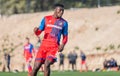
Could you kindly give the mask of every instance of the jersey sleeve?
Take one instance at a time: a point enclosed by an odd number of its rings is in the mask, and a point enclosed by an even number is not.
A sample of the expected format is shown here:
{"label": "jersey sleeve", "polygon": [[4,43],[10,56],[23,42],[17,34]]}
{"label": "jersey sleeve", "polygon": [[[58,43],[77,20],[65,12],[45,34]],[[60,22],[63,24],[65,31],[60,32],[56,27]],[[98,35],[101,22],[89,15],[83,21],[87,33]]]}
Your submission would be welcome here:
{"label": "jersey sleeve", "polygon": [[32,53],[35,54],[35,50],[33,44],[32,47]]}
{"label": "jersey sleeve", "polygon": [[25,56],[25,46],[22,48],[24,49],[23,56]]}
{"label": "jersey sleeve", "polygon": [[66,22],[65,21],[62,32],[63,36],[67,36],[68,34],[68,23]]}
{"label": "jersey sleeve", "polygon": [[45,18],[43,18],[39,26],[39,30],[43,31],[45,27]]}
{"label": "jersey sleeve", "polygon": [[34,47],[31,43],[30,46],[30,53],[32,53],[32,52],[34,48]]}
{"label": "jersey sleeve", "polygon": [[68,23],[66,22],[65,21],[62,32],[63,36],[62,43],[65,45],[67,43],[68,39]]}

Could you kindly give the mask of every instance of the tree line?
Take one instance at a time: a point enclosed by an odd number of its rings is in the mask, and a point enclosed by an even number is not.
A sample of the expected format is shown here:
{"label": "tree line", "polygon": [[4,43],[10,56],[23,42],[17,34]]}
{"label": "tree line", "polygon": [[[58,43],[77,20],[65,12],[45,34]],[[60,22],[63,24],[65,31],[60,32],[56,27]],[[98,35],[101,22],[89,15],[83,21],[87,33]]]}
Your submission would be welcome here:
{"label": "tree line", "polygon": [[52,10],[53,9],[53,5],[57,3],[61,3],[64,4],[65,8],[65,9],[74,8],[80,8],[84,7],[91,8],[96,7],[107,6],[120,5],[120,0],[0,0],[0,14],[3,15],[17,14],[22,13],[30,13],[44,11]]}

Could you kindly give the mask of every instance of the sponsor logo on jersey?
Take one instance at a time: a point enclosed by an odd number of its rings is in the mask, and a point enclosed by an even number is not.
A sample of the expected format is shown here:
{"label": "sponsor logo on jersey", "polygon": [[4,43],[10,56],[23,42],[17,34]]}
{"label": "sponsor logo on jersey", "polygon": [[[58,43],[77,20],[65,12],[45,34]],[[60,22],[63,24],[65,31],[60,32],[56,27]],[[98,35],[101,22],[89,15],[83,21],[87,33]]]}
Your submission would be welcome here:
{"label": "sponsor logo on jersey", "polygon": [[30,49],[30,45],[26,46],[23,48],[27,49]]}
{"label": "sponsor logo on jersey", "polygon": [[46,26],[51,27],[53,27],[58,29],[62,29],[62,27],[55,25],[49,24]]}

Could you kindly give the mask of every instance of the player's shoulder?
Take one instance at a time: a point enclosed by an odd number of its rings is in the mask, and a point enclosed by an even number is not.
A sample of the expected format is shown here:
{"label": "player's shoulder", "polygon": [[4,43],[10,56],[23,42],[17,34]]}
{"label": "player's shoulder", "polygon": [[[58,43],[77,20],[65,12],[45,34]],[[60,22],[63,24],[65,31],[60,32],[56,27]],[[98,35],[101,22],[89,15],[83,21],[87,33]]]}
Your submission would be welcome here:
{"label": "player's shoulder", "polygon": [[48,15],[43,18],[52,18],[52,15]]}
{"label": "player's shoulder", "polygon": [[33,46],[33,44],[31,43],[28,45]]}
{"label": "player's shoulder", "polygon": [[25,47],[29,45],[27,44],[22,45]]}
{"label": "player's shoulder", "polygon": [[61,18],[61,19],[64,24],[64,26],[68,26],[68,24],[67,20],[66,20],[63,18]]}
{"label": "player's shoulder", "polygon": [[66,22],[68,21],[63,18],[60,19],[63,20],[65,22]]}

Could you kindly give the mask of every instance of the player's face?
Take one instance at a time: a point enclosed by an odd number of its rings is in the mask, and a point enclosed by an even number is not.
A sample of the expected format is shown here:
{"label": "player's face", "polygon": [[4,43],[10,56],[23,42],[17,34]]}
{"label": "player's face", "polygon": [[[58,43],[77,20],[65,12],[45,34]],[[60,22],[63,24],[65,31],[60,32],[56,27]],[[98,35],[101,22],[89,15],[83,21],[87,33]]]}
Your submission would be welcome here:
{"label": "player's face", "polygon": [[29,39],[26,39],[26,43],[28,44],[29,43]]}
{"label": "player's face", "polygon": [[61,7],[56,7],[55,9],[55,13],[57,17],[62,17],[63,13],[64,13],[64,9]]}

